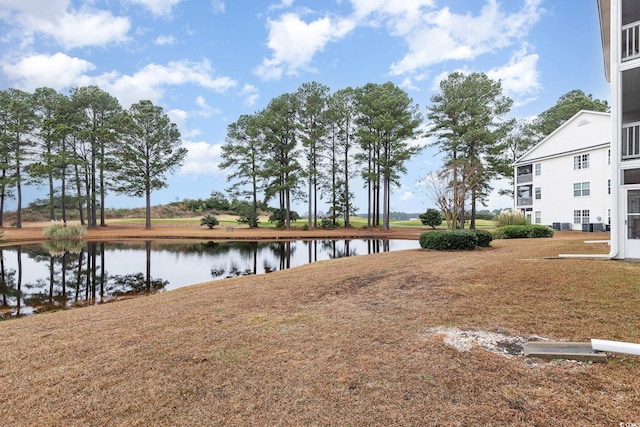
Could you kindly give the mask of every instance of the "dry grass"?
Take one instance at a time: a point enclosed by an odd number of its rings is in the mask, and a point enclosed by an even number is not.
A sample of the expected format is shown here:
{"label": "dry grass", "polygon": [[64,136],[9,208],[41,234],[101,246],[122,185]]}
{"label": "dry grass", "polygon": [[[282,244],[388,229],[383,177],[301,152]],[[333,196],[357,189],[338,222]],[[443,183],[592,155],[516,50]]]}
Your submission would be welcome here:
{"label": "dry grass", "polygon": [[562,233],[553,239],[497,241],[487,250],[447,253],[412,250],[327,261],[262,276],[244,277],[189,287],[149,297],[8,321],[0,323],[0,378],[2,382],[0,418],[5,425],[113,425],[117,426],[178,425],[417,425],[511,425],[522,426],[617,425],[621,422],[640,422],[640,359],[619,355],[606,364],[547,363],[500,355],[478,348],[462,353],[428,332],[440,326],[581,341],[596,338],[640,342],[640,264],[614,261],[552,258],[559,253],[608,250],[605,245],[585,245],[582,240],[594,234]]}

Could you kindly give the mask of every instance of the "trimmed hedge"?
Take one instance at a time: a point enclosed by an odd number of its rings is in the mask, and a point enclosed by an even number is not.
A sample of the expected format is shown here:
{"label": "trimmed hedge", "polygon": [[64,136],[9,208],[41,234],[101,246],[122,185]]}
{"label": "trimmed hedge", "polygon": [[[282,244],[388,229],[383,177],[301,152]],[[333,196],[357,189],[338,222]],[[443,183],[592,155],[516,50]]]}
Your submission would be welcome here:
{"label": "trimmed hedge", "polygon": [[493,240],[493,236],[492,233],[486,230],[472,229],[468,230],[474,233],[475,233],[478,239],[478,241],[477,246],[482,247],[489,247],[492,240]]}
{"label": "trimmed hedge", "polygon": [[478,237],[475,232],[468,230],[437,230],[435,231],[425,232],[420,235],[419,240],[420,246],[425,249],[444,250],[473,250],[478,244]]}
{"label": "trimmed hedge", "polygon": [[549,227],[535,224],[531,224],[529,225],[510,225],[498,228],[493,231],[493,238],[498,239],[534,238],[548,238],[553,237],[554,233],[553,229]]}

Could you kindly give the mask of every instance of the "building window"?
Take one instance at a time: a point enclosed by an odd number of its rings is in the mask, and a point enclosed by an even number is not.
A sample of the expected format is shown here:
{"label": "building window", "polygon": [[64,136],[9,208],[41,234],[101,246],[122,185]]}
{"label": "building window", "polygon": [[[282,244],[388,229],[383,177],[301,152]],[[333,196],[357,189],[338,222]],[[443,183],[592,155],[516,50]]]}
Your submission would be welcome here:
{"label": "building window", "polygon": [[534,166],[534,172],[535,176],[540,176],[541,174],[541,163],[536,163]]}
{"label": "building window", "polygon": [[607,152],[607,164],[610,165],[611,163],[611,152],[610,148]]}
{"label": "building window", "polygon": [[584,154],[582,155],[574,156],[574,170],[578,170],[585,169],[589,168],[589,154]]}
{"label": "building window", "polygon": [[589,196],[590,194],[590,182],[582,182],[580,183],[574,183],[573,185],[573,189],[574,197],[578,197]]}
{"label": "building window", "polygon": [[574,224],[587,224],[589,223],[589,219],[590,211],[588,210],[574,210]]}
{"label": "building window", "polygon": [[535,211],[534,218],[535,220],[535,224],[541,224],[541,211]]}
{"label": "building window", "polygon": [[588,210],[582,210],[582,223],[584,224],[586,223],[587,225],[590,221],[589,219],[590,215],[590,211]]}
{"label": "building window", "polygon": [[625,169],[622,173],[622,183],[623,185],[627,185],[640,184],[640,169]]}
{"label": "building window", "polygon": [[609,179],[607,184],[607,188],[608,194],[611,194],[611,180]]}
{"label": "building window", "polygon": [[541,200],[541,187],[536,187],[535,190],[535,199],[537,200]]}

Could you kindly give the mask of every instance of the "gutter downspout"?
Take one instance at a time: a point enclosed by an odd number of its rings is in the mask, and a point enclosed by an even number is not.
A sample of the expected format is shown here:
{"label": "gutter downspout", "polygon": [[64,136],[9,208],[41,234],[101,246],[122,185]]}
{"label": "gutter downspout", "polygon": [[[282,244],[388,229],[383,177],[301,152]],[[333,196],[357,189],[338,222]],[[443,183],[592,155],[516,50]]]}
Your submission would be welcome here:
{"label": "gutter downspout", "polygon": [[630,343],[626,342],[603,340],[595,339],[591,339],[592,346],[593,350],[619,353],[640,356],[640,344]]}

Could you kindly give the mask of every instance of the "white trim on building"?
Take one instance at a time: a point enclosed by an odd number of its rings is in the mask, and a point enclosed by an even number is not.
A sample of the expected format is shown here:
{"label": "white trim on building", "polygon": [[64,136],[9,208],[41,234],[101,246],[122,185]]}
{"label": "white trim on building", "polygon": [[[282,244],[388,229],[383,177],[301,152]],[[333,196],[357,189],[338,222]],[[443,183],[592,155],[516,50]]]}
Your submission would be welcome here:
{"label": "white trim on building", "polygon": [[598,0],[598,5],[605,69],[605,76],[611,84],[611,163],[613,172],[611,181],[612,193],[612,212],[611,257],[640,259],[640,2],[636,0]]}

